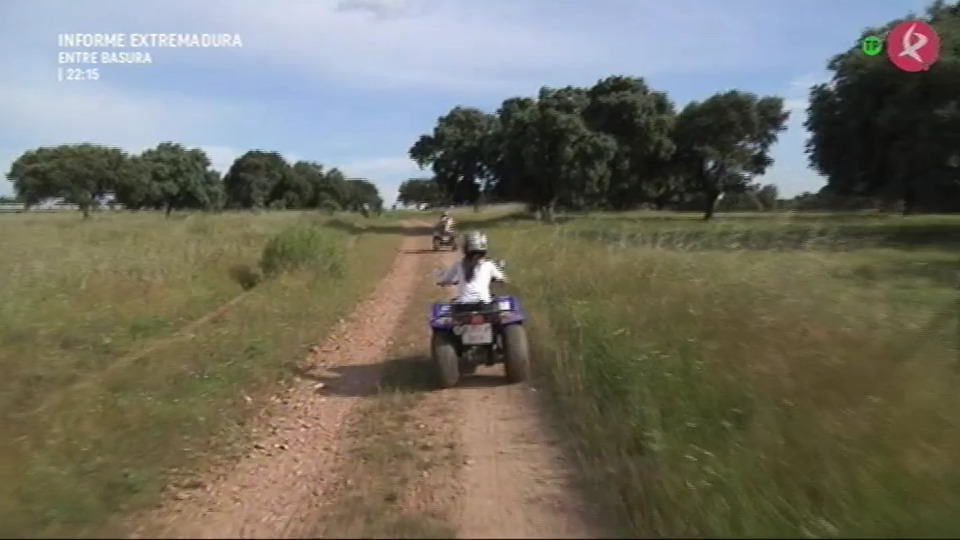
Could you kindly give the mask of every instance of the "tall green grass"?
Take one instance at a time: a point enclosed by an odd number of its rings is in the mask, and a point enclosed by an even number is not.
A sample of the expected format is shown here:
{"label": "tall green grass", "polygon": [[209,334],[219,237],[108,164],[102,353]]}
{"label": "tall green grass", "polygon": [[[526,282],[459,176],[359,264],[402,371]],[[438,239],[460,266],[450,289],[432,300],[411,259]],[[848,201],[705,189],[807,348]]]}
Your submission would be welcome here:
{"label": "tall green grass", "polygon": [[275,275],[281,272],[293,270],[308,266],[313,266],[337,277],[342,277],[344,269],[344,246],[341,238],[319,225],[309,223],[291,226],[281,231],[267,242],[261,257],[260,266],[266,275]]}
{"label": "tall green grass", "polygon": [[559,227],[512,225],[491,230],[495,256],[505,256],[530,313],[535,361],[582,461],[585,482],[613,513],[623,536],[950,536],[960,529],[960,395],[957,391],[957,248],[949,239],[960,239],[959,220],[867,222],[727,220],[715,224],[581,219]]}

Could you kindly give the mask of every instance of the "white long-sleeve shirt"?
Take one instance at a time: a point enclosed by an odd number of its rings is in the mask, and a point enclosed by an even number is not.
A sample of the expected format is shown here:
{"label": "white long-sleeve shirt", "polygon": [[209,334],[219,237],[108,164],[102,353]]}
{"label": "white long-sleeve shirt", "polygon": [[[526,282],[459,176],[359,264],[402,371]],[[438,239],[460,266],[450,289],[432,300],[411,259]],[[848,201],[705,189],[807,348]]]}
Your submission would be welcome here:
{"label": "white long-sleeve shirt", "polygon": [[438,232],[443,233],[451,233],[454,229],[455,225],[452,218],[447,218],[449,219],[443,220],[443,219],[438,223],[436,228]]}
{"label": "white long-sleeve shirt", "polygon": [[467,281],[464,275],[463,262],[459,261],[450,267],[442,278],[441,283],[456,283],[458,288],[456,297],[454,301],[458,303],[474,303],[481,302],[488,303],[492,302],[491,284],[494,279],[501,281],[505,280],[505,275],[492,261],[484,259],[477,263],[472,280]]}

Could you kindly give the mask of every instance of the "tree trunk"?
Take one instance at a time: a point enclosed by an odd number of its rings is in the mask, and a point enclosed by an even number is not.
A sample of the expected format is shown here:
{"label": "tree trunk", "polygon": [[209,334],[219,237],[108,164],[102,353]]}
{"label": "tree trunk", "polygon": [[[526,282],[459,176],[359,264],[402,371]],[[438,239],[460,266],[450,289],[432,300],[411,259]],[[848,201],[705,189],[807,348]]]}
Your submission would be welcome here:
{"label": "tree trunk", "polygon": [[710,220],[714,216],[717,200],[719,197],[719,192],[708,192],[706,195],[706,204],[705,213],[702,220],[706,221]]}
{"label": "tree trunk", "polygon": [[662,211],[673,196],[673,192],[666,192],[654,197],[653,202],[657,211]]}
{"label": "tree trunk", "polygon": [[81,205],[80,209],[81,208],[83,219],[89,219],[91,214],[90,206],[88,205]]}
{"label": "tree trunk", "polygon": [[474,200],[473,207],[475,213],[479,213],[481,209],[483,202],[483,192],[478,189],[474,194]]}
{"label": "tree trunk", "polygon": [[917,200],[915,187],[908,185],[904,187],[903,198],[903,205],[902,216],[910,215],[915,213]]}
{"label": "tree trunk", "polygon": [[171,214],[173,209],[172,204],[168,202],[166,205],[165,210],[165,218],[169,218]]}
{"label": "tree trunk", "polygon": [[552,224],[555,223],[555,209],[557,201],[557,198],[554,198],[541,208],[541,213],[542,219],[544,223]]}

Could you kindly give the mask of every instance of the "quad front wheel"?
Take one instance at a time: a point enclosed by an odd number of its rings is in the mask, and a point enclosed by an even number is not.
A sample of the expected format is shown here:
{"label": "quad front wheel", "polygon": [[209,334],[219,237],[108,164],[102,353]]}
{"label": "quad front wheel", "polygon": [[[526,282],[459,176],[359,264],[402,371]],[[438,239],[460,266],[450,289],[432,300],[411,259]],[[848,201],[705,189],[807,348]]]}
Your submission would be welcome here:
{"label": "quad front wheel", "polygon": [[523,382],[529,378],[530,367],[528,342],[525,328],[521,325],[515,324],[504,327],[503,334],[504,360],[506,376],[511,383]]}
{"label": "quad front wheel", "polygon": [[431,348],[433,359],[437,369],[439,384],[442,388],[450,388],[454,386],[458,383],[460,375],[459,370],[459,360],[453,336],[450,332],[440,331],[434,331],[432,339]]}

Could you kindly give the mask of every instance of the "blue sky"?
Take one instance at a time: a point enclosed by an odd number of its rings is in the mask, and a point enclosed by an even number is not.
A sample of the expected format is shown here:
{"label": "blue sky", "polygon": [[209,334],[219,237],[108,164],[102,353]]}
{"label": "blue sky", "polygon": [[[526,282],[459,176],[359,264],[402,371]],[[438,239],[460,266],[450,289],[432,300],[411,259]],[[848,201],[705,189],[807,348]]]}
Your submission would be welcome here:
{"label": "blue sky", "polygon": [[[916,0],[723,0],[301,0],[171,0],[160,2],[101,0],[0,0],[0,167],[5,172],[22,151],[40,146],[88,141],[140,151],[167,139],[205,148],[217,168],[224,172],[238,155],[253,148],[280,151],[290,160],[311,159],[376,182],[388,203],[395,198],[397,185],[406,178],[423,174],[405,156],[410,145],[451,107],[460,104],[494,110],[505,97],[534,94],[541,85],[588,85],[610,74],[640,75],[656,88],[668,91],[678,105],[732,88],[785,97],[794,114],[774,153],[776,163],[763,180],[777,184],[785,196],[819,188],[824,181],[805,166],[803,118],[808,86],[827,78],[826,59],[854,43],[862,29],[922,9],[928,2]],[[150,49],[152,65],[100,65],[99,81],[56,82],[58,32],[106,33],[239,33],[244,46],[230,49]],[[2,180],[0,194],[12,193],[10,183]]]}

